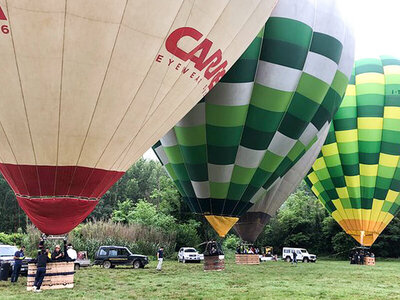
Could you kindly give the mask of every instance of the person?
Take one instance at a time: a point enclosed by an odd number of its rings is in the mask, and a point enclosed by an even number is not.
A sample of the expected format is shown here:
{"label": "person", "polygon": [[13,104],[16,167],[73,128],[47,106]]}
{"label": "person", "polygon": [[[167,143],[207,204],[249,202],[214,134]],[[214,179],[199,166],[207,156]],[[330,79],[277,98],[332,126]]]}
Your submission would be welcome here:
{"label": "person", "polygon": [[236,248],[236,249],[235,253],[238,254],[240,254],[240,246],[239,244]]}
{"label": "person", "polygon": [[37,257],[37,270],[33,287],[33,291],[36,292],[41,292],[41,286],[43,282],[44,277],[46,273],[46,266],[49,261],[50,263],[50,260],[45,249],[41,249],[40,252]]}
{"label": "person", "polygon": [[51,258],[52,253],[51,253],[49,248],[47,246],[46,251],[47,254],[49,258],[50,260]]}
{"label": "person", "polygon": [[362,265],[364,264],[364,259],[365,257],[364,252],[362,249],[360,252],[359,264]]}
{"label": "person", "polygon": [[75,249],[73,249],[73,247],[71,243],[70,242],[67,246],[66,257],[70,260],[75,261],[77,258],[77,253]]}
{"label": "person", "polygon": [[15,283],[16,282],[18,281],[18,278],[21,270],[22,262],[25,257],[24,253],[25,249],[25,247],[23,246],[21,246],[20,250],[16,251],[14,255],[14,265],[12,274],[11,278],[11,282]]}
{"label": "person", "polygon": [[297,264],[297,255],[296,251],[293,251],[293,255],[292,264],[298,265]]}
{"label": "person", "polygon": [[60,245],[56,245],[55,249],[52,254],[51,257],[52,260],[57,261],[58,259],[58,261],[63,259],[64,258],[64,254],[61,250],[61,249]]}
{"label": "person", "polygon": [[161,271],[162,267],[164,252],[164,251],[163,247],[160,247],[157,253],[158,264],[156,269],[159,271]]}

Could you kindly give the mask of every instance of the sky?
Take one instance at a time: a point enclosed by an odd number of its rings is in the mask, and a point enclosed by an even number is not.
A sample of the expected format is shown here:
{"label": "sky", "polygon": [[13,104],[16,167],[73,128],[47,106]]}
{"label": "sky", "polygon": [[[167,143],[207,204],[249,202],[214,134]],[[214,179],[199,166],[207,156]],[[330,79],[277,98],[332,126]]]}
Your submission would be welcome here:
{"label": "sky", "polygon": [[[337,0],[344,18],[349,21],[350,25],[353,29],[355,38],[355,59],[374,57],[381,55],[392,55],[400,58],[400,0]],[[157,159],[152,150],[150,148],[143,156],[148,159]]]}

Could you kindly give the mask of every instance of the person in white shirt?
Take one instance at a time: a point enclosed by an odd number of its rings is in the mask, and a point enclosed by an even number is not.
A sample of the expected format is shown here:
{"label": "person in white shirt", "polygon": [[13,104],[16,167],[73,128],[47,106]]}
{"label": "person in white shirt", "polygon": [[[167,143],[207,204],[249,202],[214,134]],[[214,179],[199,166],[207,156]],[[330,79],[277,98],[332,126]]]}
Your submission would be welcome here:
{"label": "person in white shirt", "polygon": [[73,249],[72,245],[70,242],[67,246],[67,253],[68,257],[72,260],[76,260],[77,258],[77,253],[75,249]]}

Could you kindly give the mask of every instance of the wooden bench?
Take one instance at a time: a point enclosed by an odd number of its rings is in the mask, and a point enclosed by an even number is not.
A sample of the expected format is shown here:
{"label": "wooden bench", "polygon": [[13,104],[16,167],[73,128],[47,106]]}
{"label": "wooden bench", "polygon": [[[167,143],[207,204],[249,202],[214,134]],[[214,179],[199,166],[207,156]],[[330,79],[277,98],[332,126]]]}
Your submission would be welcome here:
{"label": "wooden bench", "polygon": [[236,254],[235,257],[236,264],[244,264],[253,265],[260,264],[259,255],[257,254]]}
{"label": "wooden bench", "polygon": [[[54,262],[52,263],[48,263],[46,267],[46,272],[41,288],[43,290],[55,289],[74,288],[74,262]],[[37,268],[36,264],[30,263],[28,265],[27,286],[27,290],[29,291],[33,290],[33,286],[35,279]]]}

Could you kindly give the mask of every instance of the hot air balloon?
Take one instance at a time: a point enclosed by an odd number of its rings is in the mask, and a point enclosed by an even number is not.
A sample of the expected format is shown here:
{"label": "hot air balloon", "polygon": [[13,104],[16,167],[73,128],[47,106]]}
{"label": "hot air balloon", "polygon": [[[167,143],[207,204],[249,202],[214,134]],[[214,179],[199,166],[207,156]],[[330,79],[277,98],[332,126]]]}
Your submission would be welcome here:
{"label": "hot air balloon", "polygon": [[233,227],[243,241],[254,243],[259,235],[263,230],[265,226],[276,213],[281,206],[296,189],[314,162],[319,153],[328,133],[329,127],[329,123],[326,123],[322,130],[317,133],[317,140],[306,152],[287,172],[284,176],[275,181],[274,185],[267,191],[261,188],[258,194],[261,199],[255,202],[255,203],[245,214],[241,216],[239,220]]}
{"label": "hot air balloon", "polygon": [[224,236],[243,213],[247,211],[257,199],[256,194],[262,186],[266,191],[296,162],[315,141],[317,134],[331,118],[331,113],[339,106],[353,62],[353,39],[345,23],[339,14],[334,1],[300,1],[280,0],[276,6],[263,30],[226,75],[175,127],[166,134],[154,148],[192,210],[204,215],[220,236]]}
{"label": "hot air balloon", "polygon": [[400,60],[389,56],[383,56],[379,58],[357,60],[343,102],[334,118],[329,134],[320,154],[307,177],[307,182],[315,194],[344,230],[363,246],[371,246],[382,231],[397,213],[400,205],[400,170],[399,166],[400,148]]}
{"label": "hot air balloon", "polygon": [[248,46],[268,18],[276,0],[226,1],[207,1],[105,0],[65,1],[43,0],[22,0],[12,1],[0,0],[0,67],[2,71],[0,78],[0,170],[14,191],[20,205],[35,225],[45,234],[64,234],[81,222],[93,209],[106,190],[123,175],[127,168],[189,111],[216,83]]}

